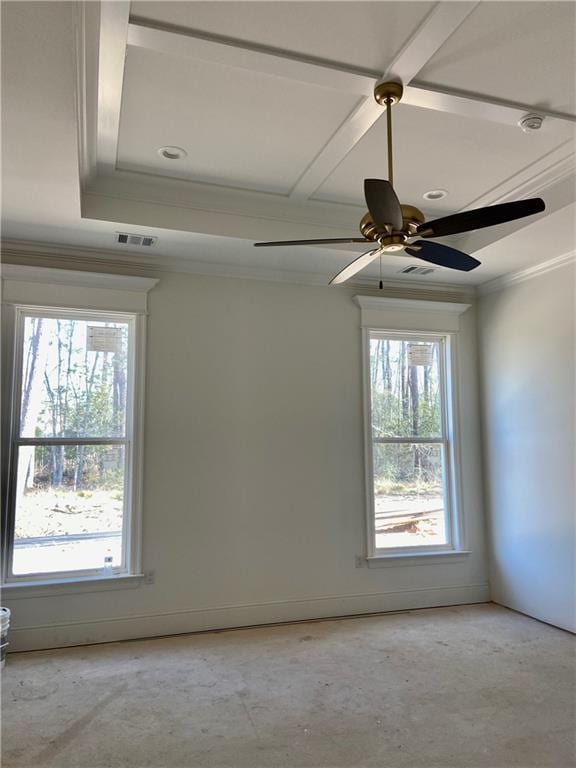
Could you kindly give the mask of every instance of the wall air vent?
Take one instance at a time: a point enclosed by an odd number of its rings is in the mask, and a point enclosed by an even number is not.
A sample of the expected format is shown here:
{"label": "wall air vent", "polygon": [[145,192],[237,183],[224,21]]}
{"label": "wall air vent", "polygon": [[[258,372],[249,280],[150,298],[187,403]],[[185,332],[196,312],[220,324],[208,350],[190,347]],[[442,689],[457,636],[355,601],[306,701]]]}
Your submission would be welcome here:
{"label": "wall air vent", "polygon": [[436,269],[428,267],[413,265],[409,266],[405,267],[398,272],[401,274],[410,274],[423,276],[424,275],[428,275],[434,272]]}
{"label": "wall air vent", "polygon": [[115,233],[115,242],[119,244],[136,247],[151,247],[155,245],[157,241],[157,237],[127,233]]}

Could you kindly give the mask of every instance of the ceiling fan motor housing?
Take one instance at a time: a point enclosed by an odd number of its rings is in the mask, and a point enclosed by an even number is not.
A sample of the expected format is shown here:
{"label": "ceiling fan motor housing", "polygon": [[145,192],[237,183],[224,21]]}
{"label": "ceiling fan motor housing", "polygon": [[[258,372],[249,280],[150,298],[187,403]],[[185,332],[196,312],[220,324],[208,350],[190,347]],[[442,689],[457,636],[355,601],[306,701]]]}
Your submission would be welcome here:
{"label": "ceiling fan motor housing", "polygon": [[[401,205],[402,210],[403,222],[402,234],[408,237],[415,236],[417,227],[425,221],[424,214],[416,207],[409,205]],[[365,238],[370,241],[377,241],[382,238],[391,236],[393,232],[389,232],[378,227],[373,221],[369,213],[365,213],[360,223],[360,231]]]}
{"label": "ceiling fan motor housing", "polygon": [[414,206],[401,204],[404,230],[406,230],[411,234],[415,233],[417,227],[425,222],[425,216],[419,209]]}

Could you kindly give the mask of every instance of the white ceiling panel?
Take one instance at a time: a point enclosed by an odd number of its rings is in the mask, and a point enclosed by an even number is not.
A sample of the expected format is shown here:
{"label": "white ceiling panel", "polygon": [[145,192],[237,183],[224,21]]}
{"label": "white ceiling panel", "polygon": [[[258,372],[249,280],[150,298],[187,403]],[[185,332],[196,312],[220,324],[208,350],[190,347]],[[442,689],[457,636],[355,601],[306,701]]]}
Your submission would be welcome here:
{"label": "white ceiling panel", "polygon": [[[129,47],[126,62],[118,150],[118,167],[229,186],[287,194],[314,157],[359,101],[356,95],[203,61],[175,58],[139,48]],[[157,150],[166,145],[181,147],[188,153],[184,160],[168,160],[159,156]]]}
{"label": "white ceiling panel", "polygon": [[[394,184],[401,201],[438,214],[460,210],[566,141],[570,134],[570,127],[558,129],[558,124],[545,123],[538,133],[525,134],[519,128],[488,121],[481,122],[453,114],[418,108],[401,104],[393,110]],[[316,199],[362,205],[364,177],[387,177],[386,133],[384,114],[313,195]],[[449,194],[442,200],[433,202],[422,199],[424,192],[437,189],[447,190]]]}
{"label": "white ceiling panel", "polygon": [[407,39],[435,4],[431,2],[181,2],[145,2],[131,3],[131,14],[160,23],[180,26],[210,34],[230,37],[264,46],[287,50],[313,57],[340,62],[354,67],[383,72]]}
{"label": "white ceiling panel", "polygon": [[576,110],[576,79],[574,73],[576,58],[576,4],[572,2],[482,2],[448,40],[418,75],[418,80],[482,94],[523,104],[558,110],[574,114]]}

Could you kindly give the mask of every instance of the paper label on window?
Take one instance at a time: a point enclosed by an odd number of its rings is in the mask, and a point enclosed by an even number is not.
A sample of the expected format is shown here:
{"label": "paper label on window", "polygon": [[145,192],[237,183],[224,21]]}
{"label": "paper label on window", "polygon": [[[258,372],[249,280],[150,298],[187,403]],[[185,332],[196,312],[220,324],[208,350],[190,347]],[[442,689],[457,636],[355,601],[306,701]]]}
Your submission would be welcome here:
{"label": "paper label on window", "polygon": [[431,366],[433,361],[433,346],[430,344],[409,344],[408,349],[408,364],[411,366]]}
{"label": "paper label on window", "polygon": [[121,352],[122,346],[122,328],[95,326],[88,325],[87,328],[87,351],[96,351],[117,353]]}
{"label": "paper label on window", "polygon": [[120,456],[120,452],[118,448],[111,448],[106,451],[101,458],[102,465],[104,469],[115,469],[118,465]]}

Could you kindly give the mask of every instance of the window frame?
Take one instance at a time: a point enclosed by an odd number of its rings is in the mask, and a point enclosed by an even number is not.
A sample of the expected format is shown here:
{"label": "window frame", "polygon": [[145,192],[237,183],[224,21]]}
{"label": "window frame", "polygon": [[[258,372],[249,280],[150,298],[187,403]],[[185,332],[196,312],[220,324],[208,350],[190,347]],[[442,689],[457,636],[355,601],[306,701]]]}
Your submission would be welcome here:
{"label": "window frame", "polygon": [[[461,499],[458,406],[457,387],[457,334],[453,332],[391,328],[370,325],[362,327],[364,398],[365,477],[366,485],[366,524],[367,560],[377,561],[412,558],[462,554],[466,551]],[[444,464],[443,490],[448,542],[441,545],[422,545],[376,548],[373,447],[375,442],[372,427],[372,394],[370,361],[370,343],[372,338],[440,343],[439,366],[442,421],[442,436],[438,438],[378,438],[378,444],[408,444],[421,443],[442,445]]]}
{"label": "window frame", "polygon": [[[9,433],[4,436],[6,457],[3,464],[6,486],[3,493],[2,583],[4,587],[21,587],[27,585],[55,584],[120,579],[141,575],[143,422],[145,355],[145,314],[135,311],[122,311],[115,309],[59,306],[43,306],[25,303],[8,303],[4,308],[6,335],[6,370],[4,391],[8,392],[5,415]],[[16,509],[17,461],[19,445],[96,445],[123,445],[125,452],[122,543],[122,564],[113,568],[110,575],[105,575],[103,569],[89,569],[16,574],[12,572]],[[20,422],[24,331],[26,317],[32,317],[119,322],[128,324],[127,390],[126,395],[126,424],[124,437],[82,438],[24,438],[20,436]]]}

